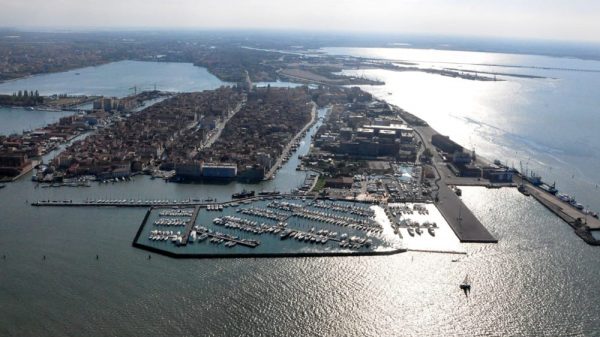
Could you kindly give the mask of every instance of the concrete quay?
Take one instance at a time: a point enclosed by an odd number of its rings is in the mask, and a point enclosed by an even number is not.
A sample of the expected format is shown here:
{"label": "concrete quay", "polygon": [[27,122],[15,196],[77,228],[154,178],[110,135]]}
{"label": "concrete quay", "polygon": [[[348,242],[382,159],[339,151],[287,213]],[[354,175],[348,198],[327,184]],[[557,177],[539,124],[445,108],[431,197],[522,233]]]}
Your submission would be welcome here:
{"label": "concrete quay", "polygon": [[[493,237],[456,194],[448,185],[460,185],[461,178],[452,180],[453,175],[450,175],[442,163],[438,163],[435,154],[433,161],[433,166],[438,177],[435,183],[438,188],[436,205],[443,216],[461,242],[478,243],[498,243],[497,239]],[[431,143],[432,135],[437,134],[435,130],[428,126],[424,127],[415,127],[414,130],[421,140],[424,146],[435,151],[435,147]],[[471,185],[484,186],[492,188],[501,187],[491,185],[486,181],[482,181],[475,179],[468,179]]]}
{"label": "concrete quay", "polygon": [[481,223],[468,208],[464,205],[462,201],[446,184],[442,183],[439,187],[438,196],[438,201],[435,203],[439,210],[455,233],[461,242],[478,243],[496,243],[498,242]]}
{"label": "concrete quay", "polygon": [[[488,188],[517,187],[517,183],[492,184],[483,179],[466,177],[458,177],[448,170],[436,153],[433,158],[433,166],[437,174],[436,184],[439,190],[439,200],[438,207],[459,238],[463,242],[496,242],[483,226],[477,225],[477,220],[447,185],[468,186],[483,186]],[[564,202],[554,195],[540,189],[527,182],[525,186],[526,192],[548,209],[572,227],[577,235],[590,245],[600,245],[600,241],[593,236],[590,231],[600,230],[600,220],[584,213],[571,205]],[[414,128],[426,147],[436,149],[431,143],[431,137],[438,132],[428,126]],[[479,157],[478,162],[487,163],[485,159]],[[457,213],[458,207],[461,211],[460,217]]]}
{"label": "concrete quay", "polygon": [[589,215],[586,215],[576,208],[562,201],[557,197],[538,188],[526,182],[525,187],[527,192],[544,206],[572,227],[577,235],[586,243],[595,246],[600,246],[600,240],[598,240],[592,235],[590,231],[595,230],[600,230],[600,220]]}

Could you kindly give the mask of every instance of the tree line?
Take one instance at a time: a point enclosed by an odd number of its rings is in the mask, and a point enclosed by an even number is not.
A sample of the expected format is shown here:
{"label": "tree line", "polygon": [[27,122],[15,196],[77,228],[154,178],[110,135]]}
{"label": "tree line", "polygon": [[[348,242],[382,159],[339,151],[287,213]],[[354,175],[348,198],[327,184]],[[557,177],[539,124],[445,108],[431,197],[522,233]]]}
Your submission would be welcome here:
{"label": "tree line", "polygon": [[26,106],[33,106],[44,103],[44,97],[39,95],[39,93],[36,89],[35,91],[20,90],[17,92],[15,92],[11,95],[0,95],[0,105]]}

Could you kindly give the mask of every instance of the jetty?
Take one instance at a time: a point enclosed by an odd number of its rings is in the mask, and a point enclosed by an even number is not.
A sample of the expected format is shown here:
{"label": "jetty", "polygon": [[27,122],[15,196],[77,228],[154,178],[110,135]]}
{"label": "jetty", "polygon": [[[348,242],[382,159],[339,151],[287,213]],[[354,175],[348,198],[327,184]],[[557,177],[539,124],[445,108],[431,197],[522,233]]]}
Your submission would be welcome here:
{"label": "jetty", "polygon": [[[498,242],[468,208],[448,185],[463,185],[457,182],[457,177],[448,170],[443,162],[438,162],[434,155],[432,166],[435,169],[437,176],[435,183],[438,189],[435,203],[440,212],[461,242],[476,243],[496,243]],[[429,126],[416,126],[414,129],[416,134],[421,140],[425,147],[433,150],[435,147],[432,143],[432,136],[439,133]],[[495,188],[501,186],[492,186],[487,182],[483,183],[475,178],[467,178],[474,185],[485,186],[489,188]]]}
{"label": "jetty", "polygon": [[544,206],[572,227],[577,235],[588,244],[596,246],[600,246],[600,241],[593,236],[590,231],[596,231],[600,230],[600,220],[590,215],[586,215],[580,210],[567,203],[564,202],[557,197],[538,188],[529,183],[525,183],[524,187],[528,193]]}
{"label": "jetty", "polygon": [[439,185],[437,207],[454,232],[461,242],[476,243],[497,243],[497,241],[466,206],[453,190],[444,183]]}

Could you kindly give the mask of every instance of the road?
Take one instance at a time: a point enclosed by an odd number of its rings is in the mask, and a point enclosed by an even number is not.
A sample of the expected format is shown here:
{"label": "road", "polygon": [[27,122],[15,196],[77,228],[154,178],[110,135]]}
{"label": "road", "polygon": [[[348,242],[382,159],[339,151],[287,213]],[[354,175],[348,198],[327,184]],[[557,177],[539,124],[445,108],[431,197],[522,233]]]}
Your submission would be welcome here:
{"label": "road", "polygon": [[228,115],[225,120],[217,125],[215,129],[217,131],[210,135],[206,142],[202,146],[202,148],[207,148],[211,146],[220,136],[222,132],[229,120],[239,112],[245,104],[246,103],[246,99],[244,96],[244,98]]}

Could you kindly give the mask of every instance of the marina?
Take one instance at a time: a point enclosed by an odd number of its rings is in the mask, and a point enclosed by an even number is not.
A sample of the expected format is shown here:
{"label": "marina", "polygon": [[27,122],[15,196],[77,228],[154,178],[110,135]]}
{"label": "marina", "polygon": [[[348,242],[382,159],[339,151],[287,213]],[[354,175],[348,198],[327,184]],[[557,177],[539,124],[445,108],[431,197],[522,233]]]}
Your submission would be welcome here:
{"label": "marina", "polygon": [[[401,205],[420,211],[418,217],[406,215],[401,221],[420,221],[425,228],[436,221],[436,232],[427,234],[427,238],[404,239],[392,226],[403,217],[388,218],[385,206],[356,202],[323,200],[287,195],[285,196],[248,199],[220,204],[199,205],[192,209],[187,205],[150,207],[133,242],[132,246],[173,257],[195,258],[326,256],[395,254],[409,250],[462,253],[459,242],[433,204]],[[170,222],[173,226],[163,226]],[[400,207],[399,203],[392,207]]]}

